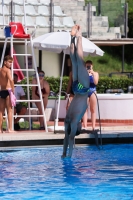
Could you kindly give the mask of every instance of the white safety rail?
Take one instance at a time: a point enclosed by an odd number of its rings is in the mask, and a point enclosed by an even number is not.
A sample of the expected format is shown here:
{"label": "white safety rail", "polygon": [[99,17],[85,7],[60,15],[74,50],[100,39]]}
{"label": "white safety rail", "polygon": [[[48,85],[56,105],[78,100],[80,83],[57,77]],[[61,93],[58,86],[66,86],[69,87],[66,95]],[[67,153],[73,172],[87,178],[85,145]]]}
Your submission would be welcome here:
{"label": "white safety rail", "polygon": [[[26,101],[28,104],[28,109],[29,115],[19,115],[19,117],[29,117],[29,121],[30,125],[29,124],[29,129],[31,129],[31,117],[43,117],[44,121],[45,128],[46,132],[48,132],[46,118],[45,113],[42,96],[41,91],[40,83],[37,69],[35,57],[32,40],[32,38],[34,34],[34,32],[33,31],[31,35],[30,33],[30,37],[24,38],[23,37],[15,38],[15,34],[18,30],[18,34],[19,32],[17,25],[17,21],[16,24],[9,24],[9,27],[13,26],[15,27],[15,31],[10,35],[9,36],[5,35],[5,40],[2,55],[1,60],[0,67],[2,67],[3,61],[5,54],[7,43],[9,39],[10,41],[11,55],[12,57],[17,56],[24,56],[25,58],[26,64],[26,68],[24,69],[13,69],[13,63],[12,66],[12,78],[15,71],[24,71],[26,72],[27,84],[19,84],[19,86],[27,86],[27,95],[28,99],[27,100],[17,100],[17,102],[24,102]],[[19,40],[23,40],[25,45],[25,52],[22,54],[13,53],[13,44],[14,40]],[[43,114],[41,115],[31,115],[30,103],[32,102],[39,102],[41,103],[42,111]],[[38,87],[38,91],[40,98],[41,99],[36,100],[30,99],[30,87],[32,86],[36,86]],[[29,79],[29,72],[31,72],[31,71],[35,72],[36,77],[37,81],[37,84],[30,84]],[[33,62],[33,67],[32,69],[28,69],[28,56],[32,56]],[[26,19],[25,4],[25,0],[23,0],[24,14],[25,22],[25,26],[26,24]],[[28,51],[28,43],[30,43],[31,50],[31,54],[27,53]],[[27,36],[27,28],[25,28],[24,31]],[[4,0],[2,0],[3,2],[2,6],[4,7]],[[3,11],[3,13],[3,18],[5,15]],[[18,84],[15,84],[15,86],[18,86]],[[13,114],[13,120],[15,116]],[[4,26],[4,21],[3,24]],[[3,8],[2,10],[4,10]],[[13,3],[13,0],[12,1]],[[23,25],[22,26],[23,28]],[[8,122],[7,123],[8,125]]]}

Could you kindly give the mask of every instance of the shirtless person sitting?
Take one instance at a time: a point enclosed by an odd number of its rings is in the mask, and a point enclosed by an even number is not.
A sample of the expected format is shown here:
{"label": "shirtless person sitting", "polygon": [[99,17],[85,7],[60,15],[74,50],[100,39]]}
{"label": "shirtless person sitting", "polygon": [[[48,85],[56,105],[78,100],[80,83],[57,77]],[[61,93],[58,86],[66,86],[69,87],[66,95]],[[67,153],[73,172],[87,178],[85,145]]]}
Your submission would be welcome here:
{"label": "shirtless person sitting", "polygon": [[[74,137],[80,133],[81,129],[81,125],[80,121],[82,118],[88,106],[87,105],[88,93],[90,85],[90,83],[87,70],[86,69],[83,59],[82,39],[82,36],[80,31],[80,27],[76,24],[72,29],[71,34],[71,38],[70,55],[72,63],[72,70],[73,84],[72,86],[74,94],[75,94],[73,99],[68,109],[65,120],[65,134],[63,151],[62,158],[69,157],[71,157],[73,149]],[[77,39],[77,44],[75,47],[75,36]],[[67,148],[69,144],[69,148],[68,157],[67,154]]]}
{"label": "shirtless person sitting", "polygon": [[8,133],[13,132],[12,127],[12,122],[13,118],[12,111],[12,107],[9,94],[8,89],[12,89],[13,94],[14,92],[14,82],[11,75],[11,66],[13,62],[13,58],[9,55],[4,58],[3,66],[4,67],[0,68],[0,84],[1,88],[0,93],[0,133],[2,133],[3,132],[2,127],[3,118],[3,114],[5,110],[5,108],[7,109],[8,117],[8,130],[6,131],[10,132]]}

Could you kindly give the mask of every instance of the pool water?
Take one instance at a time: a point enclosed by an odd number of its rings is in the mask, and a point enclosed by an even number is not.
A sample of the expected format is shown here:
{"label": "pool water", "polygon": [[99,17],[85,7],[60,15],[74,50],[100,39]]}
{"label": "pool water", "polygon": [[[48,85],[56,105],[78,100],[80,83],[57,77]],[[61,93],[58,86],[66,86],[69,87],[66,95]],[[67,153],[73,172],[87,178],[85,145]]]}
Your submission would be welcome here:
{"label": "pool water", "polygon": [[0,199],[5,200],[30,200],[34,199],[41,200],[108,200],[133,200],[133,144],[120,144],[114,145],[108,144],[110,145],[104,145],[102,150],[98,150],[97,147],[92,145],[88,146],[76,146],[73,152],[73,157],[70,159],[61,159],[62,147],[27,148],[5,149],[0,151]]}

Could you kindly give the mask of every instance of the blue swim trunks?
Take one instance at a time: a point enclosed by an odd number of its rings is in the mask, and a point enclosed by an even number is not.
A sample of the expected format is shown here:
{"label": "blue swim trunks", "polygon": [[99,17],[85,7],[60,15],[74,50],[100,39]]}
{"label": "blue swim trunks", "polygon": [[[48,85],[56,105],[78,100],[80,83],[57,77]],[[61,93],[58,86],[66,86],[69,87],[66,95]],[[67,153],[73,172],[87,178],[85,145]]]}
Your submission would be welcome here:
{"label": "blue swim trunks", "polygon": [[75,82],[74,80],[72,87],[74,94],[85,94],[89,92],[89,88],[87,88],[85,87],[76,80]]}

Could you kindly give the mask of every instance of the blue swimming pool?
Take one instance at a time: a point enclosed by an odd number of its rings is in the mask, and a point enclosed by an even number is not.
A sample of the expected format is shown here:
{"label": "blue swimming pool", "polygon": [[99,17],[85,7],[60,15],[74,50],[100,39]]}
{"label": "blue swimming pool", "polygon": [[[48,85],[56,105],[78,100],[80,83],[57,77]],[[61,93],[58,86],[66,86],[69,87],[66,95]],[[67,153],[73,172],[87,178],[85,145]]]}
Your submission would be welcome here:
{"label": "blue swimming pool", "polygon": [[108,144],[110,145],[104,145],[102,150],[98,150],[96,146],[77,146],[74,150],[72,159],[61,160],[62,147],[27,148],[11,149],[5,149],[0,151],[0,199],[5,200],[30,200],[34,199],[39,200],[110,200],[133,200],[133,144],[124,144],[114,145]]}

